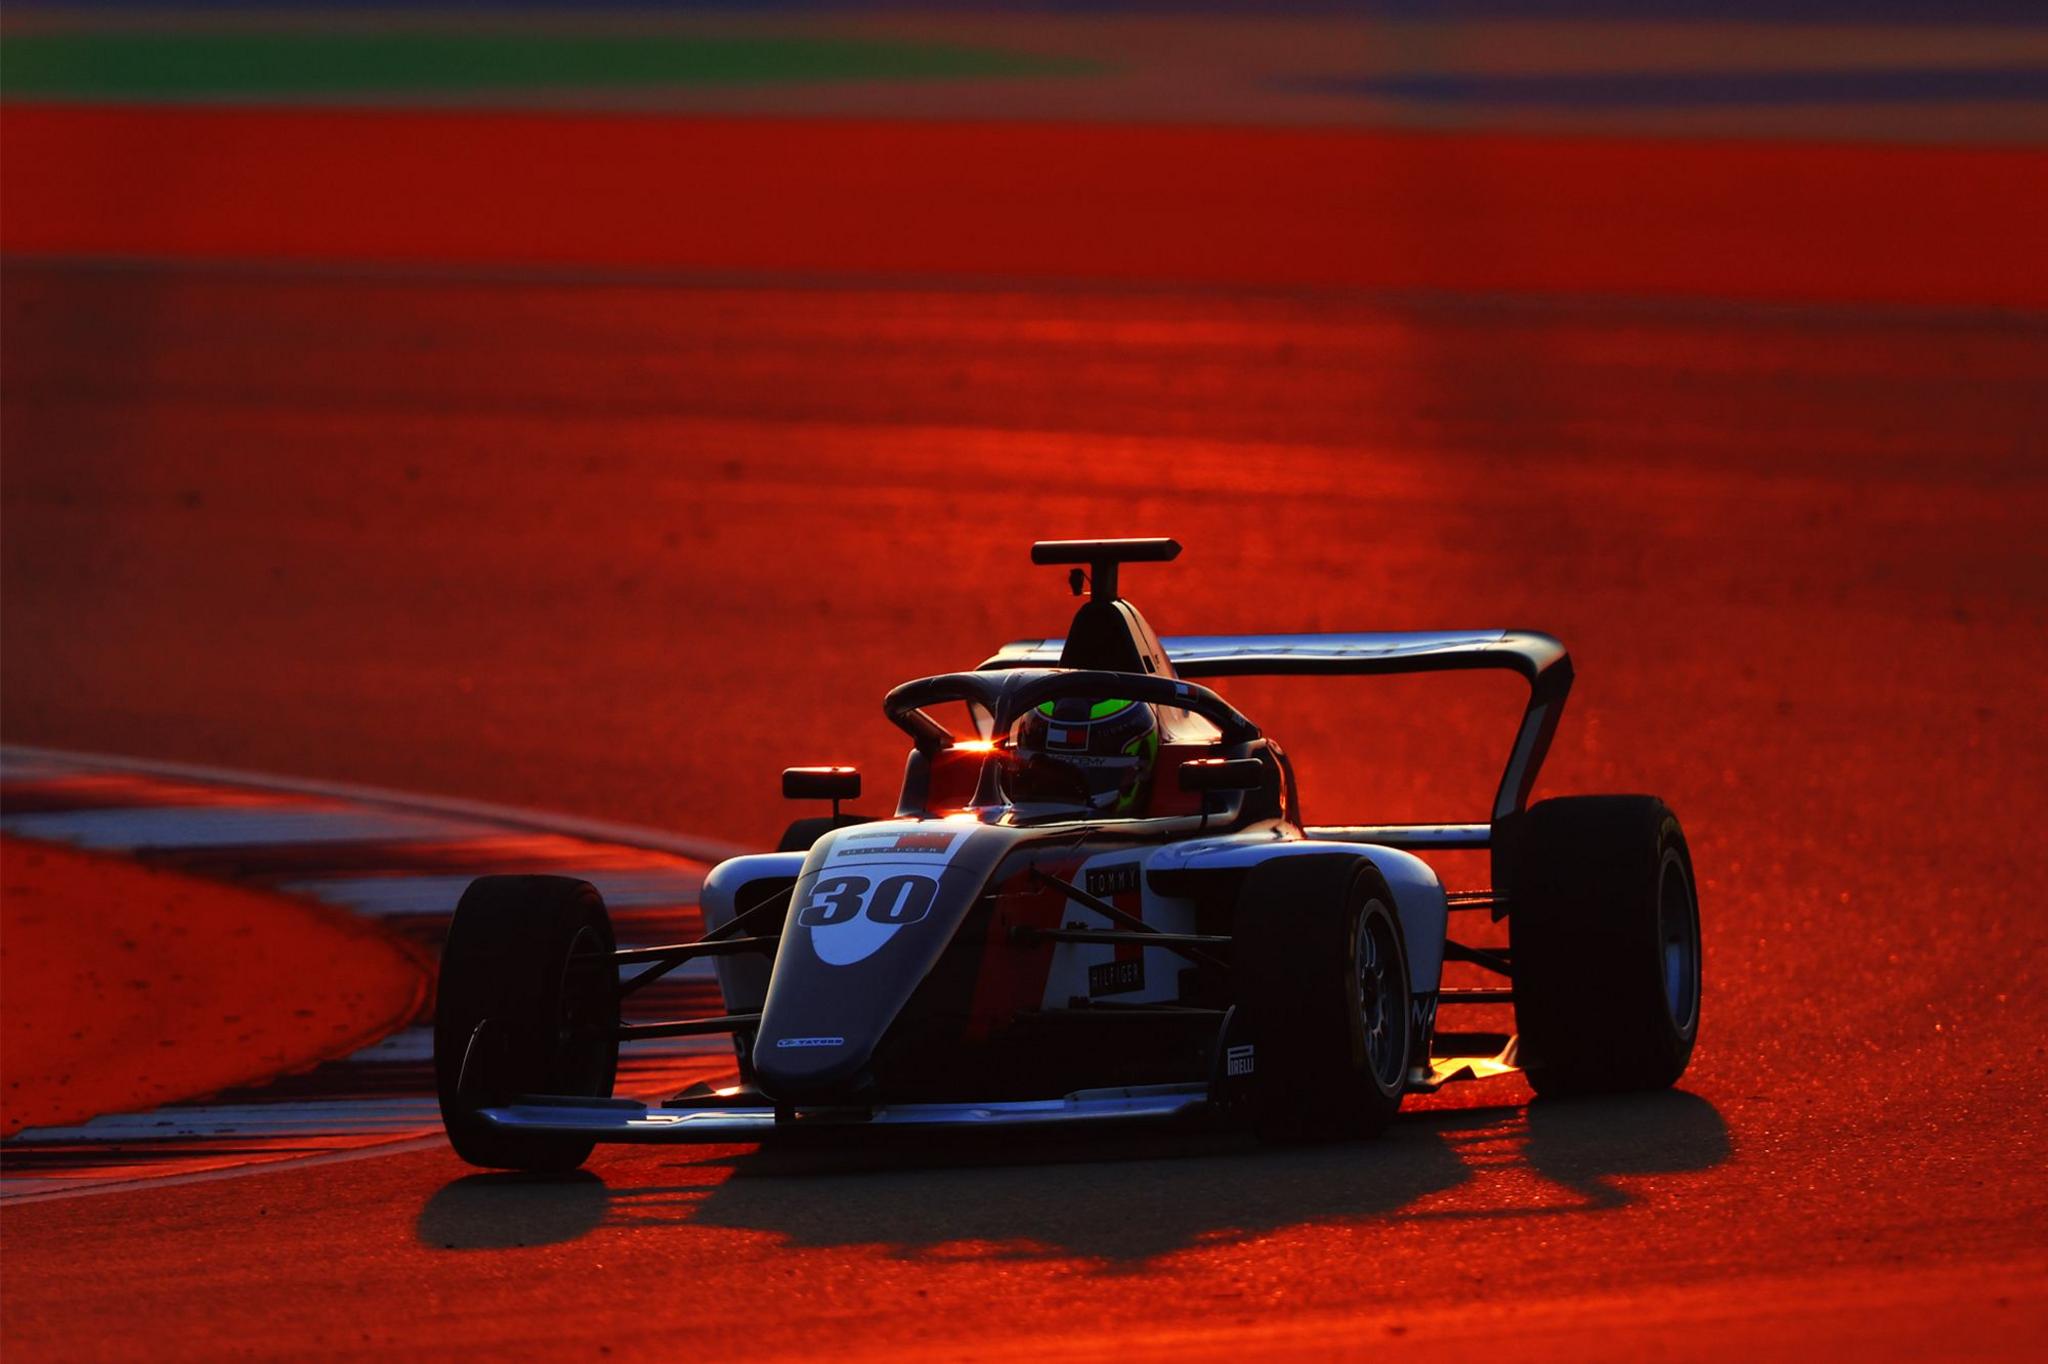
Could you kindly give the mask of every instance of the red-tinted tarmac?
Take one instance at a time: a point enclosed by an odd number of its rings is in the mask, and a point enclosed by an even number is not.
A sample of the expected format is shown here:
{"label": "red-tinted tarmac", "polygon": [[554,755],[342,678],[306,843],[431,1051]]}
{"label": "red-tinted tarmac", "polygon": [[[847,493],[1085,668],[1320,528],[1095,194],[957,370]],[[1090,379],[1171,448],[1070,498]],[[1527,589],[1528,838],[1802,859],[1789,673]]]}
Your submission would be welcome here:
{"label": "red-tinted tarmac", "polygon": [[[585,1180],[539,1185],[476,1177],[443,1151],[9,1210],[4,1334],[19,1358],[363,1354],[473,1347],[528,1355],[1077,1357],[1401,1350],[1456,1357],[2024,1353],[2048,1320],[2042,985],[2048,938],[2030,889],[2048,879],[2044,430],[2048,337],[2029,315],[1957,311],[1101,288],[726,288],[37,267],[11,270],[5,300],[5,737],[486,797],[766,842],[789,814],[773,796],[784,763],[855,759],[884,793],[902,758],[876,707],[886,686],[1063,625],[1064,586],[1023,556],[1035,536],[1174,533],[1188,553],[1125,582],[1163,632],[1510,624],[1552,629],[1570,643],[1582,677],[1540,792],[1660,791],[1684,817],[1703,879],[1708,985],[1703,1043],[1679,1094],[1531,1107],[1514,1078],[1445,1093],[1370,1146],[1287,1152],[1223,1145],[830,1160],[658,1149],[601,1153]],[[1311,818],[1476,814],[1512,722],[1512,689],[1465,682],[1229,689],[1298,755]]]}
{"label": "red-tinted tarmac", "polygon": [[[5,120],[0,738],[476,796],[767,844],[792,812],[774,794],[784,764],[856,760],[883,806],[903,757],[876,704],[889,685],[1064,626],[1063,583],[1023,555],[1038,536],[1175,534],[1188,553],[1124,580],[1163,632],[1531,625],[1569,642],[1581,677],[1539,793],[1655,790],[1682,813],[1702,876],[1707,974],[1702,1046],[1679,1092],[1608,1102],[1534,1104],[1514,1077],[1444,1092],[1373,1144],[1281,1152],[1222,1140],[834,1156],[615,1149],[567,1182],[480,1177],[440,1149],[8,1207],[1,1236],[0,1343],[14,1360],[349,1356],[1134,1359],[1400,1355],[1437,1359],[2034,1357],[2048,1323],[2044,821],[2048,821],[2048,298],[2037,26],[1881,23],[1834,25],[1746,5],[1617,23],[1605,12],[1208,16],[1142,13],[624,17],[618,25],[946,41],[1082,60],[1047,80],[674,84],[614,91],[299,91],[292,107],[121,104],[10,79]],[[1311,819],[1476,818],[1497,775],[1518,699],[1505,681],[1229,686],[1297,756]],[[587,12],[491,24],[614,27]]]}
{"label": "red-tinted tarmac", "polygon": [[358,922],[305,904],[209,883],[112,857],[0,838],[0,878],[6,897],[4,960],[6,1077],[0,1133],[77,1123],[111,1111],[130,1111],[304,1068],[377,1040],[410,1019],[426,998],[430,976],[426,962]]}

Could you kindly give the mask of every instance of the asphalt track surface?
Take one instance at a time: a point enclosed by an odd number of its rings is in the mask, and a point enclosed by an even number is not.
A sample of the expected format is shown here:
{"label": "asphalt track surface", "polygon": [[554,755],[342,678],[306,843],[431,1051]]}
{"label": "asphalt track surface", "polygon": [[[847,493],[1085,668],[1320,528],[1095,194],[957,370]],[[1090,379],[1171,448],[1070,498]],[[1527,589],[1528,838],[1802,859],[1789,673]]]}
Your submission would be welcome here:
{"label": "asphalt track surface", "polygon": [[[1706,1038],[1680,1093],[1599,1104],[1531,1104],[1514,1078],[1445,1092],[1371,1147],[1282,1152],[1223,1141],[794,1157],[735,1150],[603,1153],[587,1178],[546,1184],[473,1176],[440,1149],[5,1208],[1,1324],[8,1358],[360,1355],[465,1348],[548,1356],[1216,1357],[1276,1353],[1523,1357],[2029,1356],[2048,1320],[2042,1133],[2044,720],[2047,383],[2038,102],[1929,98],[1959,61],[2032,90],[2031,33],[1564,26],[1379,34],[1395,62],[1307,92],[1265,78],[1359,48],[1295,25],[1215,34],[1099,79],[963,89],[870,83],[656,97],[716,117],[670,120],[500,112],[8,107],[0,737],[465,795],[766,843],[782,822],[773,773],[788,761],[857,760],[884,801],[902,755],[873,704],[890,684],[1062,626],[1068,603],[1021,547],[1042,534],[1175,533],[1188,556],[1126,579],[1163,631],[1531,624],[1567,638],[1582,676],[1540,792],[1654,789],[1682,812],[1705,880]],[[1296,753],[1313,819],[1479,814],[1516,709],[1512,686],[1466,681],[1228,689]],[[1713,107],[1623,108],[1678,81]],[[1031,48],[1050,25],[1036,16],[981,36]]]}
{"label": "asphalt track surface", "polygon": [[[884,792],[902,757],[875,705],[888,685],[1063,626],[1064,587],[1022,555],[1035,536],[1170,532],[1190,547],[1178,566],[1132,570],[1125,585],[1163,632],[1531,624],[1568,640],[1582,676],[1540,792],[1657,790],[1684,817],[1703,880],[1708,984],[1703,1042],[1680,1092],[1604,1103],[1533,1104],[1513,1077],[1445,1092],[1370,1146],[1275,1152],[1227,1142],[836,1157],[653,1149],[601,1153],[585,1178],[537,1184],[473,1174],[444,1150],[8,1210],[6,1337],[22,1357],[365,1353],[479,1345],[509,1353],[1046,1357],[1400,1349],[1452,1357],[2022,1353],[2048,1319],[2043,1053],[2048,745],[2043,718],[2048,340],[2036,316],[2001,312],[1178,289],[733,283],[16,265],[6,291],[4,726],[7,739],[298,773],[553,808],[762,844],[783,820],[773,774],[786,762],[857,760]],[[1480,809],[1514,713],[1513,690],[1463,683],[1231,688],[1298,756],[1311,818],[1462,817]]]}

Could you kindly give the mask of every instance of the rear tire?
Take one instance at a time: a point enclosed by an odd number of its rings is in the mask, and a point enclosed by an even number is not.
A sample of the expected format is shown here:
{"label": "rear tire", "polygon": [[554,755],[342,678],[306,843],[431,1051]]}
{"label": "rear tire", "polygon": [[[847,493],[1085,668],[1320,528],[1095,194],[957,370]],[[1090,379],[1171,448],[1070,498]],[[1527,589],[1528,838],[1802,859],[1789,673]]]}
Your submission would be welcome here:
{"label": "rear tire", "polygon": [[603,901],[595,889],[584,881],[552,876],[491,876],[474,880],[460,900],[441,959],[435,1019],[434,1056],[437,1093],[448,1139],[463,1160],[482,1167],[551,1172],[570,1171],[585,1162],[596,1143],[590,1138],[503,1131],[485,1124],[476,1111],[526,1093],[610,1098],[616,1073],[619,1002],[614,936]]}
{"label": "rear tire", "polygon": [[1368,861],[1340,855],[1278,858],[1252,868],[1240,890],[1233,926],[1233,990],[1246,1036],[1255,1046],[1250,1105],[1258,1131],[1269,1140],[1294,1141],[1373,1136],[1395,1116],[1405,1091],[1411,1042],[1412,1015],[1405,946],[1390,892]]}
{"label": "rear tire", "polygon": [[1689,850],[1677,819],[1661,800],[1644,796],[1565,797],[1538,803],[1522,817],[1509,890],[1509,926],[1519,1047],[1527,1077],[1537,1093],[1545,1096],[1659,1089],[1672,1085],[1686,1069],[1697,1037],[1701,988],[1700,918]]}

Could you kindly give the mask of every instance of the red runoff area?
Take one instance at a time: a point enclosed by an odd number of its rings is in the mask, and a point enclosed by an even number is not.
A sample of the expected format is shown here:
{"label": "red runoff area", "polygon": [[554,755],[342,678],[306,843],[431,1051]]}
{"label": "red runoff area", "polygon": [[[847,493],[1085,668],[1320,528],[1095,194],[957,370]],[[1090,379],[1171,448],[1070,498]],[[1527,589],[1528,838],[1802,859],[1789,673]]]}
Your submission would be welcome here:
{"label": "red runoff area", "polygon": [[[1167,631],[1531,622],[1570,640],[1583,675],[1542,792],[1645,789],[1669,794],[1692,832],[1708,912],[1709,1030],[1682,1093],[1587,1105],[1534,1103],[1512,1078],[1421,1101],[1379,1144],[1305,1151],[1138,1148],[1136,1159],[792,1167],[749,1152],[611,1148],[577,1181],[478,1178],[445,1150],[11,1210],[5,1335],[16,1352],[226,1355],[294,1348],[666,1356],[687,1347],[752,1357],[1240,1357],[1378,1341],[1441,1358],[2014,1353],[2040,1333],[2043,923],[2012,892],[2042,880],[2041,560],[2040,342],[2028,319],[1873,310],[1409,300],[1154,289],[672,289],[165,269],[17,270],[8,286],[6,726],[11,737],[456,791],[765,839],[788,817],[772,776],[786,762],[858,759],[885,792],[903,754],[872,707],[886,686],[1065,622],[1068,603],[1021,559],[1036,534],[1177,533],[1189,555],[1130,587]],[[39,174],[50,196],[9,195],[10,223],[78,228],[32,249],[320,257],[342,241],[377,259],[1087,274],[1222,282],[1367,282],[2022,304],[2043,294],[2013,235],[2033,213],[2024,155],[1229,131],[874,128],[535,118],[280,115],[321,137],[273,138],[240,114],[106,115],[122,139],[15,154],[42,112],[7,121],[9,176]],[[1446,750],[1490,744],[1466,774],[1483,797],[1514,697],[1398,696],[1419,737],[1376,724],[1363,687],[1289,711],[1278,686],[1229,692],[1293,747],[1313,817],[1461,814]],[[1241,149],[1368,146],[1406,147],[1415,183],[1365,190]],[[1489,179],[1465,174],[1485,147],[1585,152]],[[632,141],[665,147],[672,173],[652,182]]]}
{"label": "red runoff area", "polygon": [[1316,128],[769,120],[537,113],[24,106],[6,111],[6,250],[18,254],[579,266],[674,270],[971,275],[1272,286],[1667,295],[2017,307],[2048,306],[2048,266],[2037,246],[2048,225],[2048,157],[2036,150],[1385,132]]}
{"label": "red runoff area", "polygon": [[6,1061],[0,1134],[78,1122],[106,1112],[132,1111],[286,1073],[353,1051],[405,1023],[422,1002],[426,975],[411,955],[371,927],[310,905],[48,845],[0,839],[0,968],[6,1003],[0,1026]]}

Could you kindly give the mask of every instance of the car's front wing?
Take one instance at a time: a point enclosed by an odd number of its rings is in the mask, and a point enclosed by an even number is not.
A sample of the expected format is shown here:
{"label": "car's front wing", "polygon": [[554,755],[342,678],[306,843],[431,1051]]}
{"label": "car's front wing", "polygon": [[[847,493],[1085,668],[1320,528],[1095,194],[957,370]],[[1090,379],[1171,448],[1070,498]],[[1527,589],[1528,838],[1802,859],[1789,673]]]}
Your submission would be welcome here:
{"label": "car's front wing", "polygon": [[583,1136],[606,1142],[651,1143],[740,1143],[797,1133],[876,1130],[986,1130],[1072,1126],[1160,1124],[1196,1119],[1210,1104],[1207,1086],[1194,1084],[1080,1091],[1058,1099],[980,1103],[891,1104],[874,1108],[777,1109],[767,1103],[673,1100],[657,1107],[626,1099],[528,1096],[501,1106],[482,1108],[477,1116],[500,1130]]}

